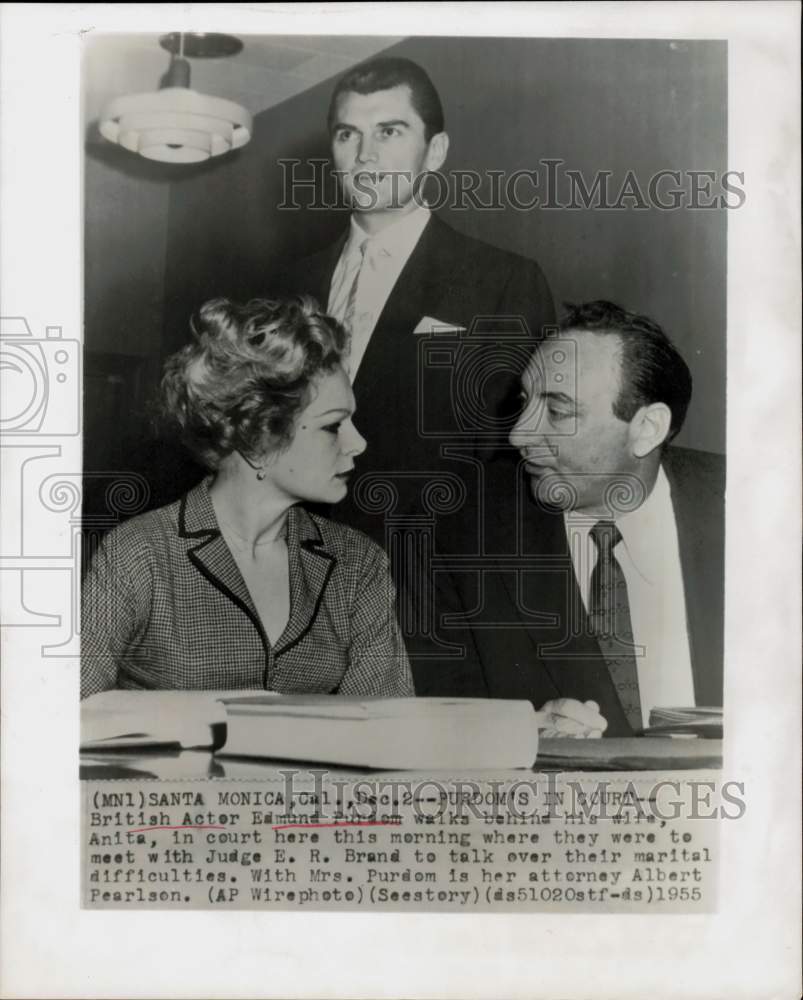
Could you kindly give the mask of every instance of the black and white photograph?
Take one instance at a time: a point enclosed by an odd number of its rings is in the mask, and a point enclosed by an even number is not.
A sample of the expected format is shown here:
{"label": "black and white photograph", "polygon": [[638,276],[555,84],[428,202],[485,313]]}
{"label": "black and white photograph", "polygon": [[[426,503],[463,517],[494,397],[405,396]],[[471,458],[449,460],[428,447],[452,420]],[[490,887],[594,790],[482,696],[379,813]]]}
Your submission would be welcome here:
{"label": "black and white photograph", "polygon": [[[740,172],[727,170],[727,45],[717,41],[462,38],[246,37],[176,34],[91,38],[86,54],[84,528],[116,526],[90,558],[83,601],[82,696],[122,690],[258,690],[290,695],[528,699],[557,734],[629,737],[660,728],[721,735],[725,471],[726,225],[746,197]],[[345,71],[310,86],[300,81],[320,64]]]}
{"label": "black and white photograph", "polygon": [[[799,41],[798,4],[536,4],[370,5],[124,5],[119,17],[95,4],[55,17],[56,5],[34,5],[52,32],[13,3],[0,16],[33,62],[38,107],[63,83],[70,151],[63,168],[11,165],[0,188],[14,233],[23,183],[45,199],[28,211],[62,241],[3,255],[3,602],[5,803],[17,876],[33,859],[21,833],[47,821],[70,829],[45,879],[35,866],[26,916],[13,932],[33,961],[31,929],[54,892],[76,916],[58,952],[102,925],[103,956],[52,976],[16,961],[5,995],[584,996],[676,995],[675,966],[689,996],[794,996],[799,982],[799,862],[789,761],[799,759],[799,463]],[[433,936],[399,980],[380,971],[418,926]],[[358,976],[339,969],[357,932],[376,937],[376,951]],[[0,92],[4,110],[21,105],[24,60],[14,57]],[[748,911],[771,928],[741,969]],[[330,942],[310,970],[295,928]],[[52,816],[42,793],[57,773],[65,775]],[[170,939],[170,957],[148,970],[142,961]],[[50,73],[30,45],[40,35],[53,55]],[[533,934],[535,951],[542,980],[522,964]],[[218,944],[201,957],[189,926]],[[269,959],[281,971],[275,983],[258,980]],[[769,888],[788,878],[788,898]]]}

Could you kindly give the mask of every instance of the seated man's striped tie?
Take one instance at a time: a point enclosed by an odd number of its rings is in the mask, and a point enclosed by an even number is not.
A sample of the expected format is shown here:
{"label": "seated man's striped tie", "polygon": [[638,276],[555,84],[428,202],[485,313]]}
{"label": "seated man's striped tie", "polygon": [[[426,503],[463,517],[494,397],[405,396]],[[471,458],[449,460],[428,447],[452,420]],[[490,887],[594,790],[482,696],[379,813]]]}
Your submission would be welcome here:
{"label": "seated man's striped tie", "polygon": [[598,549],[598,558],[590,579],[588,614],[592,633],[597,639],[621,704],[630,725],[635,731],[643,726],[640,700],[636,660],[627,587],[624,572],[614,553],[614,549],[622,540],[621,533],[613,521],[601,520],[592,527],[590,535]]}

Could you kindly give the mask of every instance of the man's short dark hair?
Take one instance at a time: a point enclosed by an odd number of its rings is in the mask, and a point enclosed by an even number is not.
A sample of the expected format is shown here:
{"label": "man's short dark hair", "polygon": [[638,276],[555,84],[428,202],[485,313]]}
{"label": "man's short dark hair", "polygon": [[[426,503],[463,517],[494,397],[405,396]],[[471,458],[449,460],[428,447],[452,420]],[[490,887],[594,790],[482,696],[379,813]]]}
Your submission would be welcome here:
{"label": "man's short dark hair", "polygon": [[575,306],[567,304],[566,313],[558,325],[561,331],[589,332],[619,336],[622,347],[620,392],[613,406],[614,416],[629,422],[641,407],[657,402],[665,403],[671,411],[671,423],[667,442],[681,430],[692,394],[692,376],[686,363],[662,328],[646,316],[629,312],[608,301],[599,300]]}
{"label": "man's short dark hair", "polygon": [[409,59],[394,57],[378,57],[356,66],[339,80],[332,95],[328,115],[328,126],[330,134],[337,119],[337,102],[344,93],[353,92],[364,95],[405,85],[409,87],[411,104],[424,123],[426,141],[444,130],[444,116],[439,95],[427,73],[417,64]]}

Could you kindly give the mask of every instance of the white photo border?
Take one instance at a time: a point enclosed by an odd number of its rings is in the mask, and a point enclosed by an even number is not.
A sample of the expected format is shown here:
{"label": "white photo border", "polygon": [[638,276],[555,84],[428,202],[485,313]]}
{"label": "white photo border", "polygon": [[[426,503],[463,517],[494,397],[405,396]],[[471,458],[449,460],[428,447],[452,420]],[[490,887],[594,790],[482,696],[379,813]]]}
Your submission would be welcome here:
{"label": "white photo border", "polygon": [[[235,33],[447,34],[726,39],[729,59],[729,168],[745,172],[746,203],[728,218],[728,430],[726,700],[729,733],[723,778],[744,782],[747,812],[739,822],[723,823],[720,908],[717,914],[685,917],[335,914],[167,912],[103,913],[79,909],[79,788],[76,763],[78,659],[69,648],[62,657],[41,658],[42,635],[35,627],[3,629],[2,992],[8,996],[76,997],[533,996],[720,996],[795,996],[799,942],[799,681],[800,339],[799,4],[747,3],[408,4],[3,5],[0,9],[2,316],[26,318],[34,337],[47,339],[47,328],[60,327],[64,341],[80,341],[82,326],[80,64],[82,41],[92,31],[224,30]],[[80,436],[64,424],[21,444],[3,440],[3,571],[34,557],[28,593],[3,586],[3,612],[19,604],[69,614],[67,589],[47,561],[70,558],[71,524],[25,491],[21,456],[40,448],[65,477],[81,476]],[[22,517],[37,540],[32,556],[21,549]]]}

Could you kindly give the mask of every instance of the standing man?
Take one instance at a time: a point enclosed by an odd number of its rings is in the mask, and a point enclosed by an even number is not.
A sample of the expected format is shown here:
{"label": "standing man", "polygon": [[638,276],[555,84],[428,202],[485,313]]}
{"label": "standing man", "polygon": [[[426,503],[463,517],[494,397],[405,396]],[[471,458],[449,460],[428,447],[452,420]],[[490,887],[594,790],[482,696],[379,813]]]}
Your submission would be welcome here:
{"label": "standing man", "polygon": [[[370,443],[357,473],[365,482],[386,483],[397,499],[395,515],[415,507],[420,482],[444,470],[460,475],[466,466],[441,454],[444,442],[472,438],[471,418],[461,424],[457,395],[479,385],[482,409],[501,416],[516,375],[500,339],[471,340],[476,318],[513,320],[526,342],[554,320],[552,297],[538,264],[460,234],[431,212],[421,198],[424,175],[441,170],[449,148],[440,98],[424,69],[405,58],[377,58],[352,70],[338,82],[331,99],[328,122],[334,166],[352,212],[349,227],[335,244],[300,262],[291,274],[290,290],[310,294],[347,327],[351,340],[349,366],[357,403],[356,421]],[[436,381],[444,374],[422,362],[421,339],[433,330],[450,329],[468,337],[472,385],[455,388],[455,379]],[[363,529],[383,545],[386,541],[384,515],[366,501],[359,482],[334,516]]]}
{"label": "standing man", "polygon": [[608,723],[606,735],[631,735],[648,724],[650,710],[657,707],[721,706],[723,689],[724,460],[721,456],[668,446],[683,424],[693,384],[686,364],[658,324],[602,300],[571,309],[560,325],[559,335],[542,341],[522,376],[523,410],[509,438],[520,454],[529,497],[513,482],[492,481],[496,491],[485,503],[485,547],[478,566],[442,581],[451,611],[461,610],[467,658],[416,678],[418,692],[531,699],[538,708],[555,699],[592,700]]}

